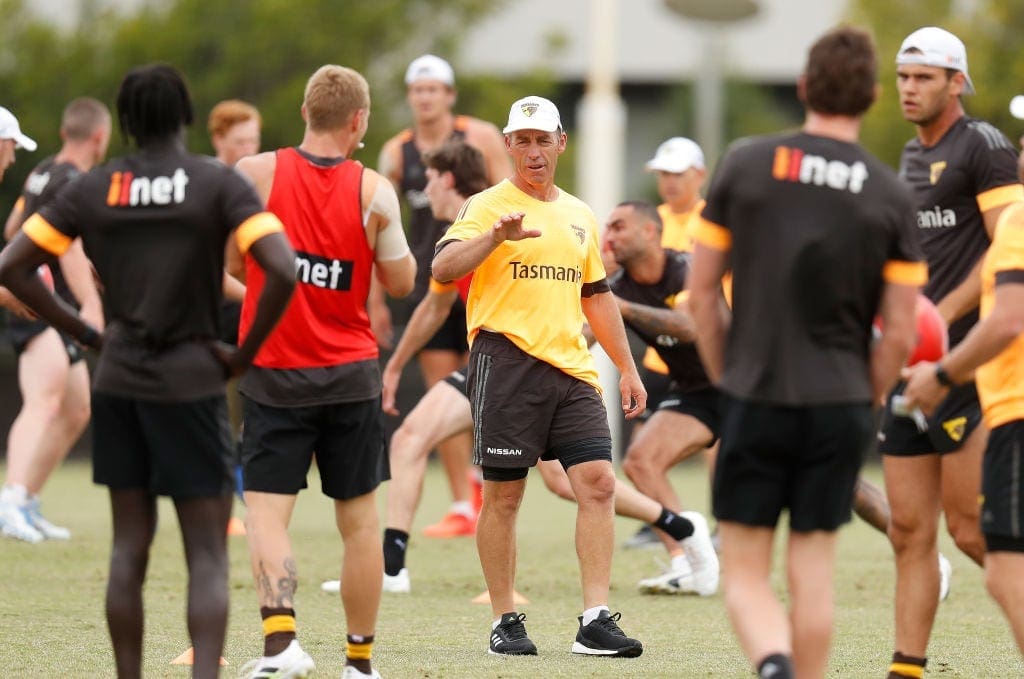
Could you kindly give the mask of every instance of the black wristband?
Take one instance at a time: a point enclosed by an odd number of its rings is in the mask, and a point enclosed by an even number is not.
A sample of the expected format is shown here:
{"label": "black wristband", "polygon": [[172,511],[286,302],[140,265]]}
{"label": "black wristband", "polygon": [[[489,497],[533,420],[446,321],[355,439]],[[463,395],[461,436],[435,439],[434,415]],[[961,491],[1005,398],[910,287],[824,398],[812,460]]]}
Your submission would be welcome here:
{"label": "black wristband", "polygon": [[955,384],[941,364],[936,364],[934,375],[939,384],[950,389],[956,385]]}

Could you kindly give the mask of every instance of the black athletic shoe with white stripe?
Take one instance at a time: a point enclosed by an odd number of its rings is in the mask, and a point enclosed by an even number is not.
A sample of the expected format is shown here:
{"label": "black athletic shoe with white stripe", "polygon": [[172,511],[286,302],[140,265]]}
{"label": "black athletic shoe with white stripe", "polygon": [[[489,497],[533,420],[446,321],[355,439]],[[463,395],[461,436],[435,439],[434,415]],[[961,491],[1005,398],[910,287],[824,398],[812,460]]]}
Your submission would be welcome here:
{"label": "black athletic shoe with white stripe", "polygon": [[584,627],[582,615],[578,618],[580,627],[572,647],[572,653],[592,655],[620,657],[636,657],[642,654],[643,648],[641,641],[627,637],[616,622],[621,618],[621,613],[609,614],[607,610],[602,610],[596,619]]}
{"label": "black athletic shoe with white stripe", "polygon": [[492,629],[490,637],[489,653],[500,655],[537,655],[537,649],[534,643],[528,638],[524,624],[527,615],[511,612],[502,615],[501,619],[498,625]]}

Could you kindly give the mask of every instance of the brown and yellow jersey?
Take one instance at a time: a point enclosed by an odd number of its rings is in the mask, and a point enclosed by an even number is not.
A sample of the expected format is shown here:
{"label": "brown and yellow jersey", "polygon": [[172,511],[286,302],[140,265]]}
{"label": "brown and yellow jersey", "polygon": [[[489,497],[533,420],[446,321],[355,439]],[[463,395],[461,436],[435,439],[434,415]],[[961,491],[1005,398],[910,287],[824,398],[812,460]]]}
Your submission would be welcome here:
{"label": "brown and yellow jersey", "polygon": [[[1018,336],[996,357],[979,368],[976,373],[976,382],[985,420],[990,429],[1015,420],[1024,419],[1024,336]],[[982,319],[990,313],[994,304],[996,288],[1001,284],[1011,283],[1018,284],[1024,283],[1024,201],[1009,206],[1001,215],[995,231],[994,238],[983,263],[982,272],[982,294],[980,312]]]}
{"label": "brown and yellow jersey", "polygon": [[606,275],[600,256],[597,221],[591,209],[579,199],[561,190],[556,200],[547,202],[531,198],[507,180],[469,199],[440,242],[471,239],[489,230],[503,214],[524,212],[523,228],[541,230],[541,237],[502,242],[475,270],[467,301],[467,324],[470,344],[481,329],[499,332],[528,354],[599,388],[597,372],[581,331],[584,320],[580,300],[582,295],[592,294],[593,284],[603,281]]}
{"label": "brown and yellow jersey", "polygon": [[726,346],[724,371],[719,387],[736,397],[775,404],[798,406],[867,402],[873,397],[868,369],[872,326],[886,282],[919,286],[928,279],[917,236],[910,192],[887,167],[854,143],[802,133],[757,137],[735,143],[719,163],[711,183],[696,240],[703,245],[729,254],[732,270],[732,320]]}

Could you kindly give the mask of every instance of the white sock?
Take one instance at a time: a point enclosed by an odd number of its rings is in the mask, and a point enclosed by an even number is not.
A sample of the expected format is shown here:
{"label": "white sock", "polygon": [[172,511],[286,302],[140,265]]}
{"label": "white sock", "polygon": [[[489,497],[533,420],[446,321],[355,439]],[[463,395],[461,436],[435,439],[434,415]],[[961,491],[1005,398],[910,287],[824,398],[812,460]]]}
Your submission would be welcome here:
{"label": "white sock", "polygon": [[22,485],[17,485],[5,484],[0,491],[0,502],[5,502],[14,504],[19,507],[24,506],[28,503],[29,496],[26,487]]}
{"label": "white sock", "polygon": [[684,553],[673,557],[672,557],[670,565],[671,571],[676,572],[684,570],[690,570],[690,565]]}
{"label": "white sock", "polygon": [[469,518],[473,518],[474,514],[471,503],[468,501],[460,501],[456,502],[453,502],[449,511],[450,513],[459,514]]}
{"label": "white sock", "polygon": [[601,611],[611,612],[607,605],[601,605],[585,610],[582,615],[583,619],[581,625],[586,626],[598,618]]}

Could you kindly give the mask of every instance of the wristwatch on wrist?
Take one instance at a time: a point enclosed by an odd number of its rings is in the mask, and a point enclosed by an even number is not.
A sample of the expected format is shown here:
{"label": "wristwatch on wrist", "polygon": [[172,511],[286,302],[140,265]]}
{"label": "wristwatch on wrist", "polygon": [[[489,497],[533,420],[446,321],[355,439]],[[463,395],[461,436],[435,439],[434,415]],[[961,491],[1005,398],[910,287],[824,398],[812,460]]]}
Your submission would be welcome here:
{"label": "wristwatch on wrist", "polygon": [[939,384],[945,387],[950,388],[955,386],[955,384],[941,364],[936,364],[934,375]]}

